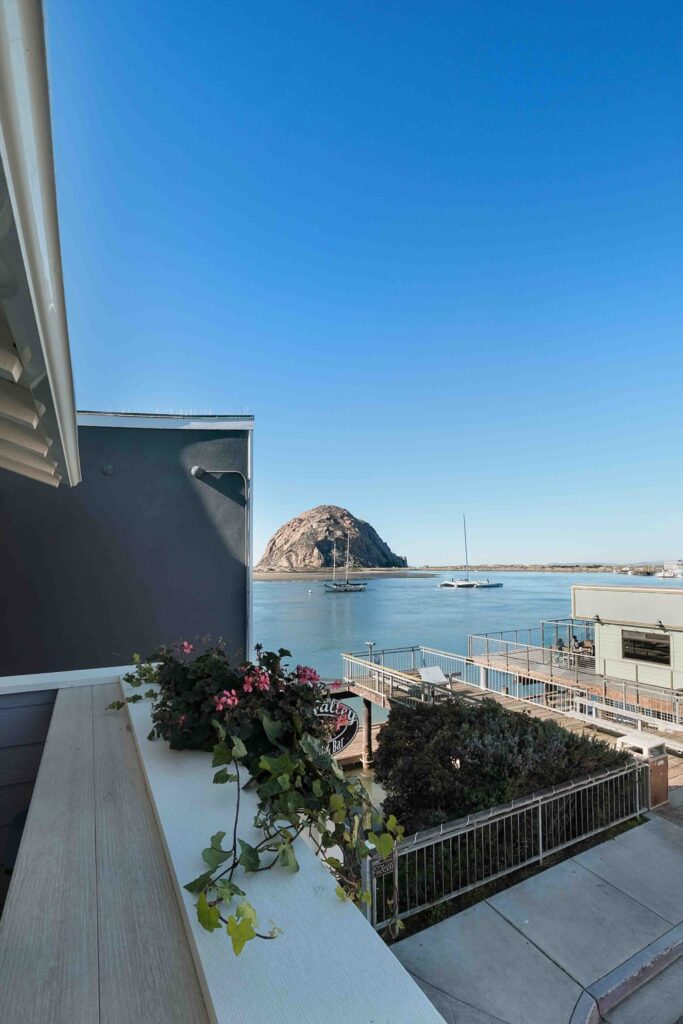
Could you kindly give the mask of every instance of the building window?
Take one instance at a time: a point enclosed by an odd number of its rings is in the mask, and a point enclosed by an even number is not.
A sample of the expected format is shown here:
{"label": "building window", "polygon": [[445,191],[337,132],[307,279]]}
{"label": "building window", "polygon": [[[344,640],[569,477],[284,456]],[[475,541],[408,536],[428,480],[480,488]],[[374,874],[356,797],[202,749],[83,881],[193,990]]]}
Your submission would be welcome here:
{"label": "building window", "polygon": [[666,665],[670,665],[670,635],[663,633],[650,633],[622,630],[622,658]]}

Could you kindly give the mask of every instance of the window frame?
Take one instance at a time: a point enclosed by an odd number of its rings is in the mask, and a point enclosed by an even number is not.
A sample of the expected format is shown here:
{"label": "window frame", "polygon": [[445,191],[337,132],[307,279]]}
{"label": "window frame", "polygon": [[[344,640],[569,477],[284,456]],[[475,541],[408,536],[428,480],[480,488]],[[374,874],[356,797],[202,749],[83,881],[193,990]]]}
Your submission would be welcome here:
{"label": "window frame", "polygon": [[[671,668],[671,633],[642,632],[635,630],[621,629],[621,637],[622,659],[628,661],[635,661],[650,665],[656,665]],[[667,657],[665,661],[660,657],[648,657],[644,650],[648,641],[655,641],[654,649],[658,646],[662,649],[665,642],[667,646]],[[627,653],[627,643],[631,643],[637,653]]]}

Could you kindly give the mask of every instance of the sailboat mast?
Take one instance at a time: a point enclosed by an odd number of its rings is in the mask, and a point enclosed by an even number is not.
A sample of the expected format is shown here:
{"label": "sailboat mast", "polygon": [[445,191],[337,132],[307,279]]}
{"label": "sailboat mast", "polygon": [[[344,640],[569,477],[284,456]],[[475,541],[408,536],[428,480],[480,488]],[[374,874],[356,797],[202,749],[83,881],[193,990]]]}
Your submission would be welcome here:
{"label": "sailboat mast", "polygon": [[333,542],[333,585],[336,581],[336,538]]}
{"label": "sailboat mast", "polygon": [[466,571],[466,578],[469,582],[469,567],[468,556],[467,541],[466,522],[466,518],[463,512],[463,519],[464,541],[465,549]]}
{"label": "sailboat mast", "polygon": [[349,580],[349,548],[350,542],[349,535],[347,532],[347,545],[346,568],[346,573],[345,580],[347,584]]}

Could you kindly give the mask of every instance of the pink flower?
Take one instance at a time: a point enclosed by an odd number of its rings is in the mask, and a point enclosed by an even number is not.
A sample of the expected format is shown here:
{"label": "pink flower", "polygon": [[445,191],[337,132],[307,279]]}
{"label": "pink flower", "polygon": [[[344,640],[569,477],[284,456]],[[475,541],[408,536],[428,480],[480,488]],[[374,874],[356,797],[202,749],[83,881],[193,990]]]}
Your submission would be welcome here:
{"label": "pink flower", "polygon": [[338,715],[335,721],[335,729],[339,730],[343,728],[349,724],[349,720],[348,713],[345,712]]}
{"label": "pink flower", "polygon": [[222,711],[230,707],[235,707],[239,702],[239,698],[233,688],[231,691],[225,690],[220,694],[215,696],[214,699],[215,706],[217,711]]}
{"label": "pink flower", "polygon": [[261,691],[268,691],[270,688],[270,680],[267,672],[262,670],[258,674],[256,678],[256,682],[257,688]]}
{"label": "pink flower", "polygon": [[295,672],[299,683],[311,685],[320,681],[320,678],[317,672],[312,668],[307,666],[297,665]]}
{"label": "pink flower", "polygon": [[184,654],[189,654],[193,652],[195,648],[192,644],[187,641],[183,641],[181,647]]}
{"label": "pink flower", "polygon": [[341,680],[336,680],[330,684],[330,689],[332,690],[336,690],[340,689],[341,685]]}
{"label": "pink flower", "polygon": [[243,691],[250,694],[253,690],[253,685],[254,679],[252,675],[246,675],[243,680],[242,687],[243,685]]}
{"label": "pink flower", "polygon": [[177,724],[181,730],[184,726],[187,719],[187,714],[183,714],[179,716]]}

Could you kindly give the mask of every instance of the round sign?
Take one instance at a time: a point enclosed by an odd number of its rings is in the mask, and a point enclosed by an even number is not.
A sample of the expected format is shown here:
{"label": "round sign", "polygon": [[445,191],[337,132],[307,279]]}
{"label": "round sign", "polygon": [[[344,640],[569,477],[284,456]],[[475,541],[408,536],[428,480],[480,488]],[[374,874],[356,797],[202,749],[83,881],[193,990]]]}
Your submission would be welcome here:
{"label": "round sign", "polygon": [[354,709],[345,703],[334,698],[329,698],[317,706],[315,714],[322,718],[333,721],[335,730],[331,738],[328,742],[328,751],[334,756],[344,750],[356,736],[359,726],[359,718]]}

